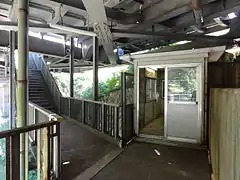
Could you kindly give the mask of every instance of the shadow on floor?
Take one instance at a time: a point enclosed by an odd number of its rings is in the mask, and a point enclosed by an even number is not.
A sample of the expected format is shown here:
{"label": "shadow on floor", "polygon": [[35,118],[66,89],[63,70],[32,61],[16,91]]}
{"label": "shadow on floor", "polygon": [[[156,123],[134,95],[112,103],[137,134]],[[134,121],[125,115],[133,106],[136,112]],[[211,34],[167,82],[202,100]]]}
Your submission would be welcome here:
{"label": "shadow on floor", "polygon": [[61,123],[61,146],[62,158],[62,162],[71,162],[68,164],[62,165],[62,171],[61,180],[69,180],[73,179],[95,163],[111,151],[117,148],[117,147],[107,142],[91,132],[85,129],[80,125],[72,120],[66,120]]}
{"label": "shadow on floor", "polygon": [[165,117],[161,116],[158,118],[153,120],[147,124],[145,126],[141,131],[141,133],[151,135],[163,136],[164,134],[164,118]]}
{"label": "shadow on floor", "polygon": [[194,150],[185,148],[164,146],[165,145],[159,145],[140,143],[134,143],[127,147],[126,149],[118,158],[113,161],[95,176],[92,180],[210,180],[210,172],[208,164],[207,153],[201,150]]}

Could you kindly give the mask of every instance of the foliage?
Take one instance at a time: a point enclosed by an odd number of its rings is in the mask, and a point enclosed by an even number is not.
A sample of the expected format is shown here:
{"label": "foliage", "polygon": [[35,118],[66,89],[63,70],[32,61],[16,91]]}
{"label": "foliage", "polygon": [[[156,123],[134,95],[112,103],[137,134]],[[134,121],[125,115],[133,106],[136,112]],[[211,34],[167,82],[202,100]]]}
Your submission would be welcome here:
{"label": "foliage", "polygon": [[[89,99],[93,99],[93,88],[91,84],[92,83],[85,84],[90,81],[89,77],[88,77],[80,75],[74,77],[74,97],[78,98]],[[103,82],[99,82],[98,87],[99,85],[99,97],[101,97],[108,94],[113,91],[120,88],[121,80],[121,71],[113,73],[113,75]],[[69,75],[65,73],[61,73],[63,74],[53,74],[54,77],[61,92],[63,96],[69,96]],[[134,65],[129,65],[124,71],[128,73],[134,74],[133,73],[134,69]]]}
{"label": "foliage", "polygon": [[[5,139],[0,139],[0,176],[4,176],[2,175],[5,174],[5,158],[6,160],[5,155]],[[8,129],[8,124],[9,126],[8,122],[3,122],[5,123],[1,123],[0,126],[0,131],[3,131]]]}
{"label": "foliage", "polygon": [[[98,85],[99,89],[99,97],[103,97],[105,95],[109,95],[109,93],[115,90],[120,89],[121,81],[121,72],[116,72],[118,73],[114,73],[113,76],[106,80],[108,81],[104,82],[100,82]],[[87,99],[93,99],[93,88],[91,87],[87,87],[89,88],[85,89],[80,96],[80,98]],[[133,73],[134,67],[135,66],[131,65],[130,64],[125,72],[134,74]]]}
{"label": "foliage", "polygon": [[169,71],[169,81],[170,91],[175,92],[179,92],[192,93],[195,89],[196,91],[196,68],[176,68]]}

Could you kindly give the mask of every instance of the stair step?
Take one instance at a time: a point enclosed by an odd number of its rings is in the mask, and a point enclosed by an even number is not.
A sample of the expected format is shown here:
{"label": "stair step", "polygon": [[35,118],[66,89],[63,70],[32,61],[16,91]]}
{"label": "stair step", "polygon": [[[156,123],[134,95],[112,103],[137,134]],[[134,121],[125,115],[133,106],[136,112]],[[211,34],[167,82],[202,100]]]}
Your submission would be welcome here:
{"label": "stair step", "polygon": [[33,96],[29,96],[29,98],[39,100],[49,100],[46,96],[34,95]]}
{"label": "stair step", "polygon": [[31,86],[44,86],[44,83],[36,82],[32,83],[34,82],[28,84]]}

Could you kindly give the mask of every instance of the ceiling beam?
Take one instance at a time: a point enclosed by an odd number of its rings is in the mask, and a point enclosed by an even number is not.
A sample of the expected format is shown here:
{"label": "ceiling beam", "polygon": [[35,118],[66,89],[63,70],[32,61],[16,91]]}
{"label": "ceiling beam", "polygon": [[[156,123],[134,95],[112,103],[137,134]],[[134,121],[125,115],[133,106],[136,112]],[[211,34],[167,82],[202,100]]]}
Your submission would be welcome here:
{"label": "ceiling beam", "polygon": [[203,35],[189,34],[178,33],[164,32],[149,32],[133,30],[118,30],[114,29],[116,30],[112,30],[113,36],[120,38],[121,37],[136,38],[143,39],[141,38],[147,39],[145,38],[154,39],[175,40],[182,40],[201,41],[209,42],[214,41],[221,41],[228,42],[232,41],[235,37],[228,36],[228,37],[223,36],[219,37],[207,36]]}
{"label": "ceiling beam", "polygon": [[[237,0],[220,0],[203,6],[203,12],[204,20],[205,22],[210,21],[214,18],[221,16],[227,15],[227,14],[235,11],[239,11],[240,7],[240,2]],[[193,17],[192,12],[188,12],[170,20],[164,22],[164,24],[168,26],[175,27],[174,29],[177,30],[184,28],[186,28],[195,23],[195,21]]]}
{"label": "ceiling beam", "polygon": [[[134,29],[144,29],[154,24],[160,23],[169,19],[176,17],[180,15],[188,12],[192,10],[192,5],[191,0],[183,0],[179,1],[175,0],[162,0],[155,2],[153,6],[149,6],[143,10],[143,21],[142,23],[135,26]],[[213,2],[218,0],[201,0],[201,3],[204,5]]]}
{"label": "ceiling beam", "polygon": [[[46,55],[50,55],[54,56],[65,57],[65,49],[63,45],[63,44],[56,43],[49,41],[29,36],[29,51]],[[0,31],[0,46],[7,47],[9,46],[9,32],[7,31]],[[75,58],[77,59],[81,59],[81,50],[80,48],[76,48],[75,53]],[[16,42],[17,40],[17,33],[16,35]],[[15,43],[16,45],[16,49],[17,47],[17,43]]]}
{"label": "ceiling beam", "polygon": [[[131,13],[131,14],[123,12],[119,10],[113,8],[105,7],[106,15],[110,18],[118,21],[123,24],[129,24],[136,23],[136,21],[139,21],[142,17],[140,13]],[[65,5],[73,7],[84,10],[86,10],[86,9],[82,1],[80,0],[67,0],[69,1],[61,0],[49,0],[51,1],[63,4],[64,5]]]}

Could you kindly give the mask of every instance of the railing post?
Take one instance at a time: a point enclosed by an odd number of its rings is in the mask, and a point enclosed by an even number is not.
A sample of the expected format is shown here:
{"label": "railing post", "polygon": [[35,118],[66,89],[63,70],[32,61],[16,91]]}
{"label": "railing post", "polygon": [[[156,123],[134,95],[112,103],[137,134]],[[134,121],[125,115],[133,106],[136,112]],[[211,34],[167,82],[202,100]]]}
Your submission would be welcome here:
{"label": "railing post", "polygon": [[58,92],[59,100],[59,110],[58,111],[60,115],[61,113],[61,97],[59,93]]}
{"label": "railing post", "polygon": [[121,73],[121,102],[122,110],[121,125],[122,135],[121,139],[122,137],[122,142],[124,143],[125,136],[125,132],[126,126],[125,128],[126,122],[125,123],[126,119],[126,75],[125,73]]}
{"label": "railing post", "polygon": [[114,138],[117,139],[118,129],[118,107],[115,107],[114,110]]}
{"label": "railing post", "polygon": [[[36,109],[37,108],[33,107],[34,111],[33,109],[34,119],[33,121],[35,122],[33,122],[34,124],[38,123],[37,120],[37,116]],[[37,133],[38,132],[34,131],[34,141],[36,142]]]}
{"label": "railing post", "polygon": [[85,102],[86,101],[82,100],[82,123],[85,124]]}
{"label": "railing post", "polygon": [[10,139],[10,152],[11,150],[10,155],[11,153],[10,158],[10,179],[13,180],[20,180],[20,135],[14,135],[16,136],[11,136]]}
{"label": "railing post", "polygon": [[41,180],[41,176],[42,168],[41,170],[42,160],[41,151],[42,147],[41,149],[42,145],[42,141],[41,130],[42,129],[37,130],[37,180]]}
{"label": "railing post", "polygon": [[5,170],[6,174],[6,180],[10,180],[11,179],[10,175],[11,177],[11,153],[10,142],[10,138],[8,138],[10,137],[6,138],[5,149],[6,147],[5,151],[7,152],[5,154],[6,158],[5,156],[6,162],[6,172]]}
{"label": "railing post", "polygon": [[70,119],[71,117],[71,98],[67,98],[69,99],[69,114],[68,112]]}
{"label": "railing post", "polygon": [[57,162],[53,163],[57,166],[55,167],[59,169],[55,170],[56,174],[56,178],[59,178],[61,173],[61,149],[60,134],[60,123],[59,123],[57,124],[56,125],[56,136],[57,140],[56,144],[57,148],[56,146],[56,151],[57,155],[56,156],[56,160]]}
{"label": "railing post", "polygon": [[48,173],[49,167],[49,149],[48,134],[48,128],[44,128],[42,131],[43,142],[42,145],[42,155],[43,153],[42,157],[43,155],[42,162],[43,160],[42,165],[42,179],[46,180],[49,179],[49,171]]}
{"label": "railing post", "polygon": [[105,106],[106,105],[102,104],[102,118],[100,119],[102,119],[101,123],[103,124],[101,124],[102,128],[102,132],[105,132]]}

